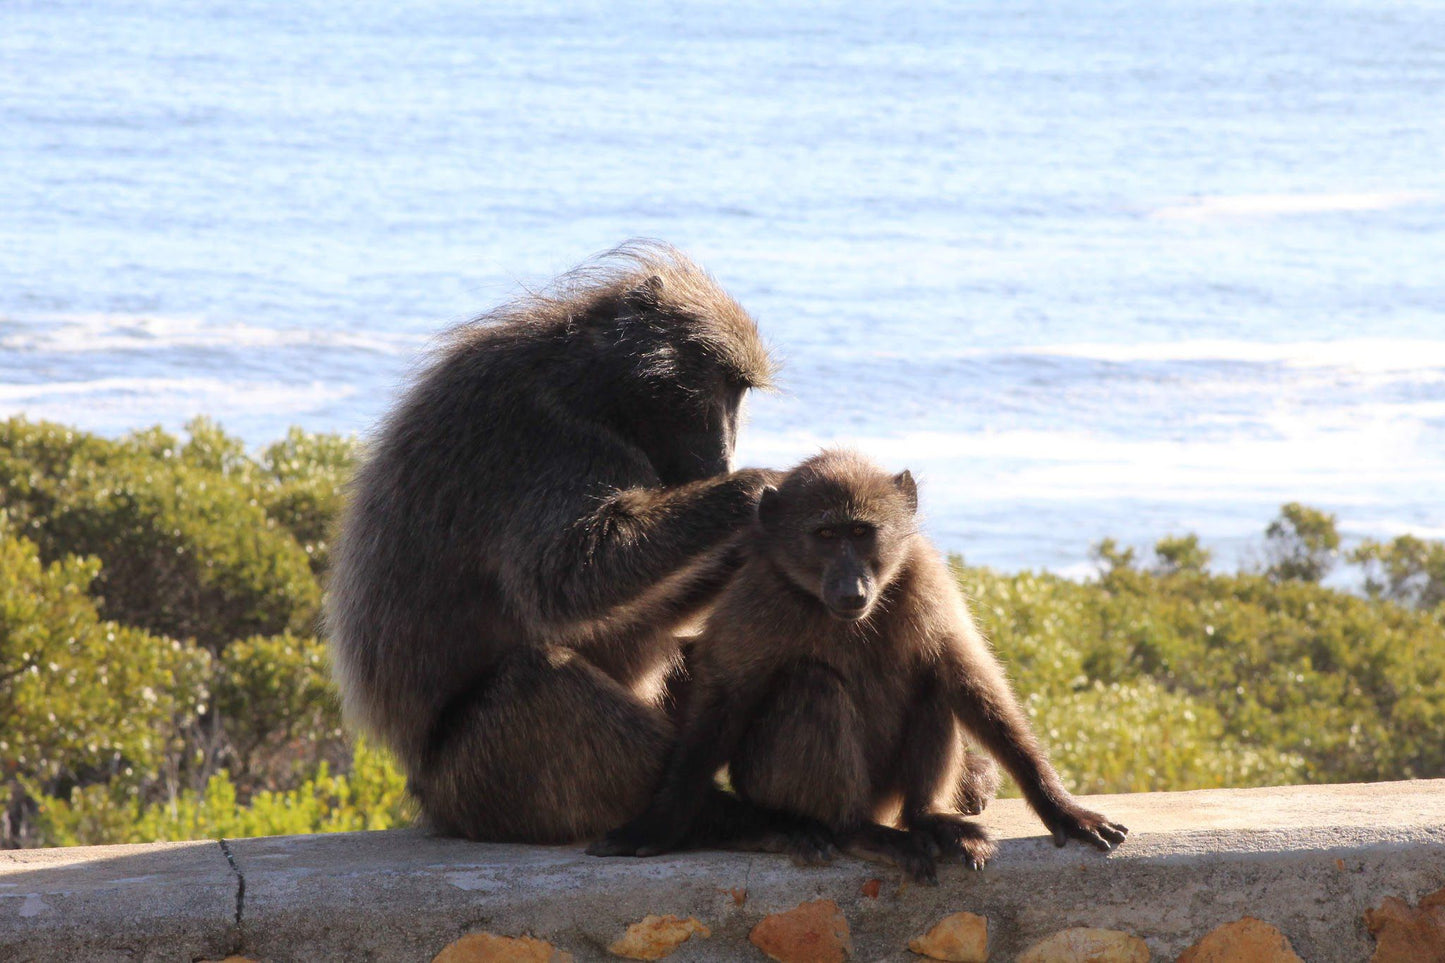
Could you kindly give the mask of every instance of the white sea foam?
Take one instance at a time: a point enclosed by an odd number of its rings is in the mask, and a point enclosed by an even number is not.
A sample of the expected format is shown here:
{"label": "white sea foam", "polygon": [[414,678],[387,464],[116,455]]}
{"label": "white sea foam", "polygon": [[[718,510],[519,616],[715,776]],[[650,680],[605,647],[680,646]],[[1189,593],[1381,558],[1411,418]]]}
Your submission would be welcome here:
{"label": "white sea foam", "polygon": [[1431,191],[1268,194],[1216,195],[1188,199],[1151,211],[1150,217],[1164,219],[1199,220],[1213,218],[1278,216],[1386,210],[1416,204],[1441,202],[1442,194]]}
{"label": "white sea foam", "polygon": [[52,420],[92,428],[129,428],[156,420],[159,412],[170,418],[202,412],[225,421],[231,414],[284,416],[301,415],[355,395],[355,386],[321,382],[299,383],[233,381],[207,377],[148,378],[138,377],[110,377],[91,380],[34,384],[0,384],[0,413],[22,414],[33,420]]}
{"label": "white sea foam", "polygon": [[1284,365],[1294,368],[1331,368],[1380,372],[1428,369],[1445,369],[1445,340],[1378,338],[1354,338],[1326,341],[1302,341],[1275,343],[1239,340],[1207,339],[1121,344],[1079,342],[1021,348],[1012,353],[1075,358],[1117,363],[1219,362]]}
{"label": "white sea foam", "polygon": [[[1438,372],[1445,377],[1445,340],[1410,338],[1351,338],[1334,340],[1271,342],[1237,339],[1185,339],[1162,342],[1066,342],[990,348],[955,348],[927,352],[930,361],[969,360],[981,361],[1036,358],[1065,358],[1117,364],[1222,363],[1284,366],[1293,369],[1342,370],[1373,373]],[[875,350],[868,350],[866,358],[882,363],[919,361],[918,352]],[[845,349],[833,349],[832,354],[841,360],[856,356]]]}
{"label": "white sea foam", "polygon": [[15,320],[0,318],[0,350],[18,353],[93,353],[123,351],[161,352],[179,348],[263,348],[316,347],[339,348],[385,354],[409,354],[425,346],[431,335],[392,331],[385,332],[354,329],[270,328],[240,323],[218,323],[196,318],[98,314],[72,314]]}
{"label": "white sea foam", "polygon": [[1084,431],[910,432],[894,436],[844,436],[802,432],[744,435],[737,460],[739,464],[791,465],[824,447],[843,445],[857,448],[889,467],[910,467],[921,476],[933,504],[960,506],[1022,502],[1077,502],[1164,498],[1175,503],[1199,504],[1320,499],[1338,505],[1383,505],[1406,491],[1445,490],[1445,453],[1423,450],[1419,422],[1366,418],[1324,425],[1286,413],[1275,418],[1273,436],[1217,440],[1129,440],[1103,437]]}

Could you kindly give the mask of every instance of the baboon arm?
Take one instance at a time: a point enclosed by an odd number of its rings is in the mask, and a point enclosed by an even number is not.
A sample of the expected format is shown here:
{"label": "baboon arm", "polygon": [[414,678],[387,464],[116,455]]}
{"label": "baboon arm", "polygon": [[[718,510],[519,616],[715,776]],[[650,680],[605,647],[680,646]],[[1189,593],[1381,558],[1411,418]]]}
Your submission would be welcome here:
{"label": "baboon arm", "polygon": [[1015,779],[1031,807],[1052,833],[1056,844],[1061,846],[1071,837],[1108,851],[1123,841],[1128,829],[1076,804],[1039,745],[997,661],[971,629],[945,641],[938,664],[951,704],[961,723],[972,732]]}
{"label": "baboon arm", "polygon": [[688,577],[668,580],[711,551],[717,551],[728,538],[751,520],[758,495],[771,472],[750,469],[669,489],[630,488],[615,493],[560,535],[544,554],[536,576],[535,597],[545,619],[557,625],[602,617],[621,605],[635,602],[660,615],[693,609],[707,601],[741,562],[741,554],[734,550],[714,564],[704,565]]}
{"label": "baboon arm", "polygon": [[955,762],[959,752],[954,711],[948,700],[946,690],[939,675],[931,672],[924,674],[913,694],[904,731],[904,740],[899,760],[899,769],[903,795],[903,817],[906,822],[938,810],[941,797],[948,795],[944,784],[957,778]]}

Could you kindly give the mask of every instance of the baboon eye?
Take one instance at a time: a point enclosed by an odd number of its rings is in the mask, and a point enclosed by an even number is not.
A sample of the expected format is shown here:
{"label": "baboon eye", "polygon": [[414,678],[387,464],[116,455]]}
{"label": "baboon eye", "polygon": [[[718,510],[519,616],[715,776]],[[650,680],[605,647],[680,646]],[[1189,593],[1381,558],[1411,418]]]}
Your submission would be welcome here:
{"label": "baboon eye", "polygon": [[854,525],[851,530],[851,535],[854,537],[862,537],[868,534],[868,527],[861,525]]}
{"label": "baboon eye", "polygon": [[825,527],[817,530],[816,534],[819,538],[826,539],[833,539],[836,535],[836,531],[830,527]]}

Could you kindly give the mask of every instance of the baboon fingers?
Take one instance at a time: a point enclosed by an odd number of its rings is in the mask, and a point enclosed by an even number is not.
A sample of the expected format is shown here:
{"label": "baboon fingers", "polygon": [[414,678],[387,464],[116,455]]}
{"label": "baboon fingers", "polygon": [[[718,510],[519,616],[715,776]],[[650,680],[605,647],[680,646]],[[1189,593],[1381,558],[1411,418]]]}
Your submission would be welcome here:
{"label": "baboon fingers", "polygon": [[1121,824],[1111,822],[1103,815],[1072,807],[1060,813],[1059,818],[1050,825],[1056,846],[1062,847],[1070,837],[1104,851],[1109,851],[1121,844],[1127,836],[1129,830]]}

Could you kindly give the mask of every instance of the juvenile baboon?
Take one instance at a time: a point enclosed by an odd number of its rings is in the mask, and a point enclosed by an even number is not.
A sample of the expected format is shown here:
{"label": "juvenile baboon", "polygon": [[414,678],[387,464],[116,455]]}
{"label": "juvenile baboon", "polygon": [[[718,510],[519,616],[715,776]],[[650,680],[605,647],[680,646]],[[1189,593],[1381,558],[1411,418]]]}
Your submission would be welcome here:
{"label": "juvenile baboon", "polygon": [[945,562],[916,528],[917,490],[908,471],[892,476],[852,452],[830,450],[803,463],[762,495],[748,559],[718,600],[691,654],[694,684],[689,716],[664,782],[646,812],[592,847],[596,855],[646,855],[688,845],[695,811],[720,767],[727,764],[736,794],[749,803],[812,818],[832,831],[840,848],[893,861],[915,878],[934,879],[936,857],[957,858],[979,869],[994,851],[986,832],[958,813],[960,768],[965,765],[960,723],[1011,773],[1060,846],[1071,837],[1107,850],[1123,841],[1128,829],[1076,804],[1036,741],[999,664],[978,632]]}
{"label": "juvenile baboon", "polygon": [[676,250],[653,243],[632,243],[456,331],[383,422],[352,487],[333,556],[326,615],[336,674],[349,717],[396,752],[425,821],[440,832],[478,839],[552,843],[589,838],[641,811],[660,777],[676,731],[667,714],[666,678],[679,661],[673,631],[708,605],[742,560],[728,544],[752,519],[769,471],[729,471],[744,393],[768,383],[772,367],[752,319],[713,279]]}

